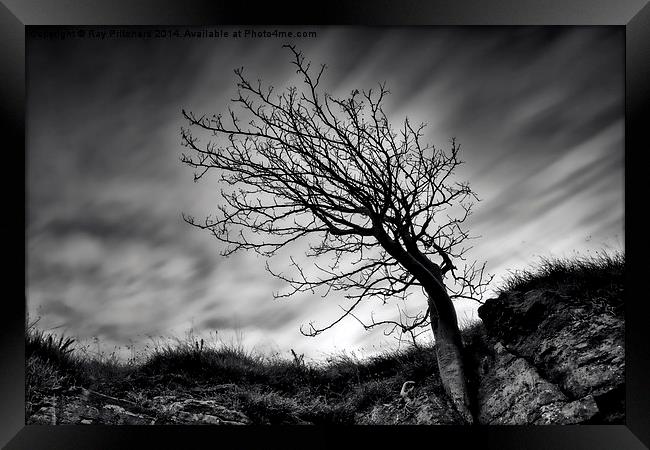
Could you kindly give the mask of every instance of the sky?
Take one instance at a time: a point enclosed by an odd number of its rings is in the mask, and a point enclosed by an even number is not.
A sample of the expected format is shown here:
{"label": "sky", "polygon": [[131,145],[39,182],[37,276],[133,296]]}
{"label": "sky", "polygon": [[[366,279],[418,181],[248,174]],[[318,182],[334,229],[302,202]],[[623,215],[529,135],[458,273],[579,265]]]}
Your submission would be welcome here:
{"label": "sky", "polygon": [[[289,356],[290,348],[314,360],[345,351],[363,357],[399,344],[380,330],[367,332],[351,317],[314,339],[300,335],[300,325],[314,321],[321,326],[336,318],[346,300],[336,294],[274,300],[271,294],[284,286],[265,270],[265,259],[250,252],[221,257],[222,243],[182,221],[182,212],[201,219],[216,210],[219,186],[212,180],[193,183],[193,170],[180,162],[181,109],[210,114],[224,112],[236,92],[234,69],[243,66],[251,79],[274,85],[277,90],[298,83],[285,43],[293,43],[315,64],[327,64],[323,88],[334,95],[345,95],[354,89],[369,89],[384,81],[390,92],[385,108],[392,121],[427,122],[425,141],[447,149],[453,136],[461,146],[462,165],[457,178],[468,181],[480,198],[467,224],[476,239],[468,257],[486,262],[495,289],[510,272],[529,268],[543,257],[588,256],[596,252],[624,250],[624,31],[619,27],[435,27],[405,28],[359,27],[259,27],[255,30],[316,31],[315,38],[232,37],[241,27],[195,28],[230,32],[227,38],[102,38],[87,31],[83,37],[59,39],[33,35],[27,41],[27,164],[26,295],[29,318],[41,317],[37,326],[75,337],[82,342],[98,339],[106,348],[139,346],[158,338],[181,337],[188,333],[237,343],[260,352]],[[460,323],[478,319],[476,301],[459,301],[456,305]],[[381,317],[395,317],[397,307],[369,303],[360,310],[364,319],[373,310]],[[302,262],[308,241],[292,248],[293,258]],[[287,263],[271,259],[271,268]],[[423,301],[408,308],[426,308]]]}

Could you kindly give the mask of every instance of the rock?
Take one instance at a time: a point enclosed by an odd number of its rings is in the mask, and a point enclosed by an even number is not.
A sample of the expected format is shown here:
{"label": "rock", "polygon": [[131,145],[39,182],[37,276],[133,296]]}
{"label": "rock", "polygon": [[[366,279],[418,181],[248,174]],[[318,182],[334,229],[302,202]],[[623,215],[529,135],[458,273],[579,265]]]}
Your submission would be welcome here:
{"label": "rock", "polygon": [[561,425],[587,423],[599,414],[600,412],[593,396],[589,395],[581,399],[570,402],[558,402],[545,405],[541,407],[541,413],[539,418],[532,423],[536,425]]}
{"label": "rock", "polygon": [[590,395],[599,410],[599,417],[607,423],[619,423],[624,414],[624,325],[622,317],[599,310],[587,300],[566,298],[548,290],[533,290],[526,292],[503,293],[498,298],[487,301],[477,310],[489,335],[502,343],[512,354],[524,359],[537,370],[540,376],[557,386],[569,401],[584,399]]}
{"label": "rock", "polygon": [[599,411],[592,397],[588,400],[571,401],[556,385],[543,378],[534,367],[525,360],[512,354],[500,343],[495,343],[493,355],[484,355],[479,376],[478,397],[478,420],[479,424],[500,425],[557,424],[581,423],[592,419]]}
{"label": "rock", "polygon": [[543,379],[532,366],[522,359],[516,357],[506,350],[502,344],[498,343],[494,345],[494,355],[484,356],[481,366],[482,370],[479,376],[478,399],[478,421],[482,424],[521,425],[533,423],[542,405],[560,401],[566,401],[565,397],[557,387]]}
{"label": "rock", "polygon": [[[155,418],[141,414],[137,414],[129,411],[122,407],[117,405],[105,405],[100,411],[100,416],[99,421],[104,424],[127,425],[153,425],[155,422]],[[77,423],[76,421],[72,421],[69,423]]]}
{"label": "rock", "polygon": [[426,424],[447,425],[459,423],[460,419],[451,405],[444,398],[444,400],[433,395],[422,398],[420,404],[416,399],[413,406],[415,407],[416,411],[413,424]]}
{"label": "rock", "polygon": [[56,412],[54,406],[43,406],[30,416],[28,417],[27,422],[28,425],[32,424],[43,425],[57,425],[56,416]]}
{"label": "rock", "polygon": [[233,383],[229,383],[225,384],[221,384],[212,386],[197,386],[190,389],[191,392],[202,393],[212,393],[210,394],[218,393],[231,392],[236,390],[237,386]]}
{"label": "rock", "polygon": [[137,414],[117,405],[111,405],[97,406],[89,403],[87,399],[83,397],[71,396],[59,396],[48,399],[52,405],[43,406],[27,420],[29,424],[86,424],[95,423],[117,425],[141,425],[154,424],[155,418],[142,414]]}
{"label": "rock", "polygon": [[176,401],[166,406],[166,412],[173,417],[175,422],[186,424],[204,424],[227,425],[241,425],[250,423],[249,418],[244,414],[238,411],[227,408],[213,400],[201,400],[189,398],[180,401]]}
{"label": "rock", "polygon": [[166,404],[171,402],[177,398],[177,396],[173,395],[160,395],[162,396],[157,396],[153,397],[151,401],[154,405],[159,406]]}

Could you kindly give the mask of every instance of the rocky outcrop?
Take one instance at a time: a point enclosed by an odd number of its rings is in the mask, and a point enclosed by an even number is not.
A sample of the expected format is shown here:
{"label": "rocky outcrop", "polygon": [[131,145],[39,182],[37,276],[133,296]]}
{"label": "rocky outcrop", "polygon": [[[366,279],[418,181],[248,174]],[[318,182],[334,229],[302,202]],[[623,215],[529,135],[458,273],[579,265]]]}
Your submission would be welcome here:
{"label": "rocky outcrop", "polygon": [[527,292],[502,293],[498,298],[489,300],[478,309],[494,351],[479,356],[480,362],[479,390],[478,399],[481,423],[509,423],[516,424],[539,423],[622,423],[624,415],[624,322],[620,315],[597,302],[565,297],[558,293],[546,290],[534,290]]}
{"label": "rocky outcrop", "polygon": [[591,395],[573,402],[554,384],[542,377],[535,368],[524,359],[514,356],[500,342],[493,345],[494,353],[481,357],[478,394],[478,420],[480,424],[499,425],[559,424],[583,423],[592,419],[599,412],[594,399]]}

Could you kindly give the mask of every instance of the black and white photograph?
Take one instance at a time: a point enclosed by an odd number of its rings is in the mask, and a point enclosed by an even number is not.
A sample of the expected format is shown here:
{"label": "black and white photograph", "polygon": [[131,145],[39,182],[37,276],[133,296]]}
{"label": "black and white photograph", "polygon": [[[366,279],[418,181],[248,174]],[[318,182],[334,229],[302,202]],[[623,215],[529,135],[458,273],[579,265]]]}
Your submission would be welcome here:
{"label": "black and white photograph", "polygon": [[34,26],[26,30],[25,424],[47,425],[624,425],[625,421],[625,29],[617,26],[451,26],[383,27],[270,25],[195,27]]}

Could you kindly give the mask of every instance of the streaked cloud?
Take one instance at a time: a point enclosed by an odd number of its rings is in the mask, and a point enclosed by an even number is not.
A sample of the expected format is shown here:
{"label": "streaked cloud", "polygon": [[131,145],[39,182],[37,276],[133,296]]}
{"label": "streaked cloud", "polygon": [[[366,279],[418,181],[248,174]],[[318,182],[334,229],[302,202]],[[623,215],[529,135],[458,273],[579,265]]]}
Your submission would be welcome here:
{"label": "streaked cloud", "polygon": [[[98,337],[110,346],[144,342],[148,336],[182,335],[191,326],[198,332],[232,336],[241,330],[246,346],[287,353],[291,347],[315,358],[336,350],[362,349],[368,353],[394,343],[379,331],[366,334],[352,317],[318,338],[303,338],[298,327],[312,320],[324,325],[347,304],[343,297],[302,295],[288,300],[273,300],[271,293],[284,287],[264,270],[264,260],[250,253],[221,258],[219,242],[183,223],[181,212],[200,217],[211,213],[219,199],[214,182],[192,183],[191,170],[179,163],[181,108],[212,113],[223,111],[235,91],[232,69],[243,66],[252,79],[261,78],[281,88],[299,81],[279,40],[233,40],[29,41],[28,46],[28,164],[27,295],[30,314],[43,316],[41,326],[60,328],[81,338]],[[458,176],[469,181],[482,199],[470,221],[470,229],[480,236],[471,255],[487,262],[497,281],[511,270],[525,268],[539,256],[560,256],[623,247],[623,32],[615,27],[412,28],[318,28],[319,38],[295,42],[315,64],[327,63],[325,87],[337,96],[385,81],[391,92],[386,107],[397,123],[405,116],[428,123],[427,136],[436,146],[447,146],[452,135],[461,143],[466,164]],[[396,305],[367,304],[361,312],[395,317]],[[475,303],[458,303],[460,319],[475,317]],[[302,260],[307,243],[298,243],[285,253]],[[424,300],[416,295],[410,308],[417,309]],[[273,260],[279,268],[287,261]]]}

